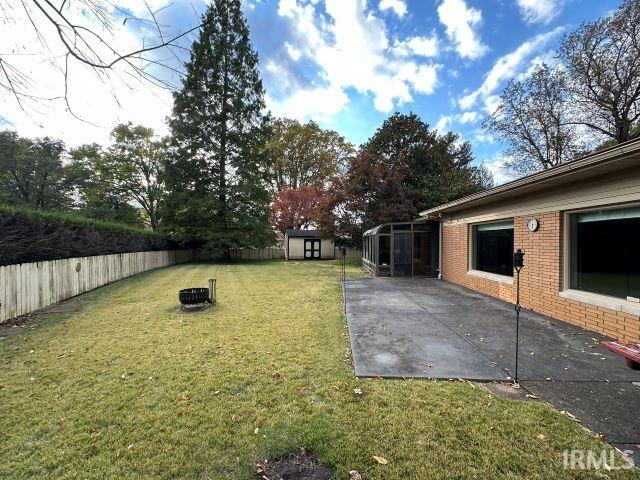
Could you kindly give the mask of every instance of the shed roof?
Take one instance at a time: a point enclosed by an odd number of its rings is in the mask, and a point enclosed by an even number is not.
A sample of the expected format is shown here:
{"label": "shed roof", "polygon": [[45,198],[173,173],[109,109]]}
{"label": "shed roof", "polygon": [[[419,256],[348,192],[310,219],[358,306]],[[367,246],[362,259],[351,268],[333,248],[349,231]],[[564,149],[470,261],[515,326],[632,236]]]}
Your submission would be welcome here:
{"label": "shed roof", "polygon": [[285,234],[288,237],[295,237],[316,238],[321,238],[322,236],[320,230],[302,230],[286,229]]}
{"label": "shed roof", "polygon": [[451,213],[523,195],[564,186],[571,183],[582,181],[640,165],[640,139],[635,139],[590,154],[573,161],[503,184],[493,188],[455,200],[421,212],[421,219],[436,218],[445,213]]}

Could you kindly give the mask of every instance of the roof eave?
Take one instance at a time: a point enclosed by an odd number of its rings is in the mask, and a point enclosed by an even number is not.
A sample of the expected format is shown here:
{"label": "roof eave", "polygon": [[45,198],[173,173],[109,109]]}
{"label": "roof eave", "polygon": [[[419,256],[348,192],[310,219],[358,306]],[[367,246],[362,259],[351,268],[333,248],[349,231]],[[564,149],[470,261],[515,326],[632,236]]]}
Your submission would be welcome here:
{"label": "roof eave", "polygon": [[518,179],[496,187],[452,201],[424,211],[419,213],[421,219],[437,218],[451,210],[457,210],[464,205],[471,208],[476,201],[483,200],[487,201],[493,197],[504,196],[510,194],[516,195],[526,187],[541,182],[565,176],[598,165],[604,164],[634,153],[640,153],[640,139],[635,139],[589,155],[574,161]]}

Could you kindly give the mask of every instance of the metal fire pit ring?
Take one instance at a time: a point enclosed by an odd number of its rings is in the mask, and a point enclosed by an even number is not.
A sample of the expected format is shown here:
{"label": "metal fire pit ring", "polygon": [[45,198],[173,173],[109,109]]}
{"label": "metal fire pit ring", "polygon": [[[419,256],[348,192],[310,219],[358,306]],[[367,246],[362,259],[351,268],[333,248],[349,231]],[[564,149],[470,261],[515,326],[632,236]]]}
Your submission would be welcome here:
{"label": "metal fire pit ring", "polygon": [[179,300],[182,305],[196,305],[200,304],[209,303],[209,288],[187,288],[179,291]]}
{"label": "metal fire pit ring", "polygon": [[186,310],[186,307],[201,306],[199,307],[211,306],[215,304],[216,298],[215,279],[209,279],[209,288],[189,288],[183,289],[178,292],[178,297],[181,304],[181,310]]}

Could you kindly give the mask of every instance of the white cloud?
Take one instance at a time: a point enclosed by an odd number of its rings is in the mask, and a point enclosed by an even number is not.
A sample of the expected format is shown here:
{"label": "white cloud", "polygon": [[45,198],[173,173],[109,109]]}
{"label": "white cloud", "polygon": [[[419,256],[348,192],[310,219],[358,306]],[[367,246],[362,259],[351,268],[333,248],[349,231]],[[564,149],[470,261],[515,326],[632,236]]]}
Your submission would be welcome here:
{"label": "white cloud", "polygon": [[492,135],[486,132],[481,130],[477,130],[474,135],[474,140],[479,143],[495,144],[496,140]]}
{"label": "white cloud", "polygon": [[439,134],[444,134],[448,126],[452,123],[453,119],[453,116],[441,116],[436,124],[435,129],[437,130]]}
{"label": "white cloud", "polygon": [[500,185],[516,179],[512,172],[506,167],[507,158],[501,155],[498,155],[490,160],[482,162],[487,168],[493,176],[494,181],[496,185]]}
{"label": "white cloud", "polygon": [[413,55],[425,57],[434,57],[438,55],[439,51],[439,45],[438,38],[434,33],[431,37],[421,36],[415,36],[403,41],[397,40],[396,41],[393,48],[394,52],[400,56],[408,56]]}
{"label": "white cloud", "polygon": [[297,48],[290,44],[291,43],[285,42],[285,47],[289,55],[294,61],[298,61],[301,57],[301,53]]}
{"label": "white cloud", "polygon": [[314,119],[324,122],[330,123],[333,116],[345,108],[349,101],[348,97],[342,89],[328,88],[323,88],[319,87],[310,89],[298,90],[292,95],[281,101],[277,101],[267,95],[266,99],[267,107],[277,116],[285,116],[303,121],[309,117],[309,113],[313,114]]}
{"label": "white cloud", "polygon": [[[462,97],[459,102],[460,107],[464,109],[468,109],[475,105],[478,100],[483,100],[490,101],[495,104],[494,94],[504,81],[514,78],[519,73],[528,68],[529,62],[534,55],[547,45],[550,40],[556,37],[562,32],[562,28],[558,27],[552,31],[538,35],[522,44],[514,51],[499,58],[487,74],[481,86],[476,90]],[[489,108],[492,106],[485,104],[485,107]]]}
{"label": "white cloud", "polygon": [[464,0],[443,0],[437,10],[440,22],[446,26],[446,31],[448,38],[455,44],[455,49],[460,56],[472,60],[480,58],[488,51],[488,47],[482,43],[476,30],[480,25],[482,21],[482,14],[480,10],[474,8],[468,7]]}
{"label": "white cloud", "polygon": [[[366,2],[362,0],[325,0],[324,14],[310,3],[304,3],[300,0],[279,0],[279,14],[289,19],[294,30],[296,39],[292,42],[302,54],[315,62],[318,68],[317,83],[309,87],[299,87],[291,93],[283,91],[283,99],[271,101],[282,114],[299,115],[304,112],[295,106],[291,98],[303,101],[309,107],[305,117],[324,116],[339,107],[344,108],[348,103],[346,89],[353,88],[359,93],[372,95],[375,108],[387,113],[394,108],[413,99],[412,94],[431,94],[436,87],[439,65],[416,61],[408,61],[396,47],[401,44],[406,52],[422,57],[437,49],[437,40],[432,41],[426,37],[421,37],[417,40],[397,41],[390,47],[385,23],[371,12],[366,10]],[[326,109],[322,98],[317,100],[309,98],[310,92],[329,94],[326,102],[332,105]]]}
{"label": "white cloud", "polygon": [[167,6],[170,2],[170,0],[117,0],[113,4],[119,6],[117,7],[129,10],[136,16],[141,17],[149,17],[149,10],[155,13],[156,12],[163,7]]}
{"label": "white cloud", "polygon": [[401,18],[405,16],[408,10],[405,0],[381,0],[378,8],[382,11],[390,9],[394,11],[396,15],[397,15]]}
{"label": "white cloud", "polygon": [[559,14],[564,6],[564,0],[516,0],[523,18],[526,22],[532,24],[534,23],[547,24]]}
{"label": "white cloud", "polygon": [[475,123],[480,117],[480,116],[477,112],[473,111],[466,111],[468,112],[463,112],[458,118],[459,122],[462,124],[471,123]]}

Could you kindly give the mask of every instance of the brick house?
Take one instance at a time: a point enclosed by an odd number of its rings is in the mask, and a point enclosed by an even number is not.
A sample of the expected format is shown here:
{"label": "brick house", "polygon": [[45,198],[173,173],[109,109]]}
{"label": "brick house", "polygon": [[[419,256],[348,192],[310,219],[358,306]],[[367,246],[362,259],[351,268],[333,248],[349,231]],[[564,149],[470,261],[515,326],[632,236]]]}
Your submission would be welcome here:
{"label": "brick house", "polygon": [[420,221],[440,221],[440,274],[443,279],[510,302],[514,301],[515,291],[512,252],[521,247],[525,252],[525,266],[521,275],[521,303],[525,308],[584,327],[621,340],[640,342],[640,140],[634,140],[584,157],[577,160],[422,212]]}

